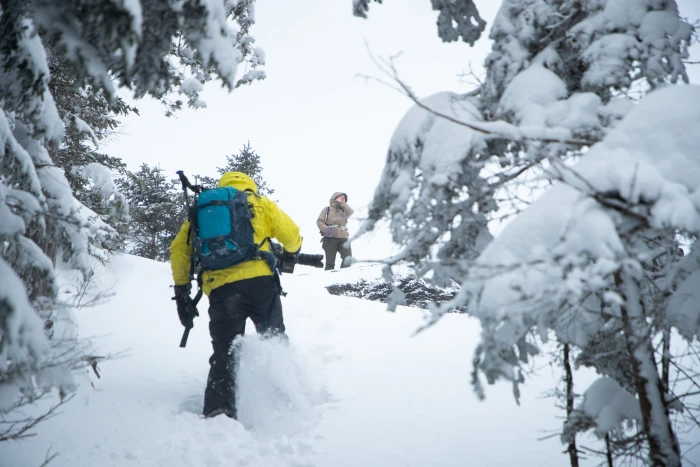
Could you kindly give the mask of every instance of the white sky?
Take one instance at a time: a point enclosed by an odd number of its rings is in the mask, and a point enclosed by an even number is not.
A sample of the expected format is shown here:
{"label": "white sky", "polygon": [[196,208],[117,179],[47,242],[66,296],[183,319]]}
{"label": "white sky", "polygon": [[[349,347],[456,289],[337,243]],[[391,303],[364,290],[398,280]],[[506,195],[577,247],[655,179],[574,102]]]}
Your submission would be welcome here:
{"label": "white sky", "polygon": [[[209,108],[197,111],[185,109],[174,118],[165,118],[163,107],[155,101],[143,100],[136,103],[141,115],[124,118],[120,137],[103,148],[108,154],[122,158],[133,171],[143,162],[163,168],[167,175],[175,177],[175,170],[184,170],[186,174],[216,175],[216,167],[225,165],[225,156],[236,153],[248,140],[261,157],[263,176],[276,192],[272,197],[300,225],[305,242],[302,252],[321,253],[315,219],[334,191],[347,191],[350,205],[357,211],[362,211],[370,201],[382,170],[389,141],[395,128],[411,104],[408,98],[377,82],[367,82],[357,75],[382,76],[367,50],[380,57],[387,57],[402,53],[397,63],[402,77],[421,97],[445,90],[464,92],[474,89],[473,78],[458,78],[471,67],[478,75],[483,72],[482,62],[491,47],[486,35],[473,48],[462,42],[446,44],[438,38],[435,23],[437,12],[432,11],[429,0],[390,0],[383,4],[371,3],[368,20],[352,16],[352,0],[301,0],[297,1],[261,0],[256,5],[256,23],[250,32],[265,51],[267,79],[228,93],[217,83],[208,83],[202,95]],[[354,244],[354,255],[361,258],[376,257],[388,253],[389,241],[381,236]],[[490,25],[501,2],[476,0],[480,14]],[[682,14],[696,20],[700,17],[700,2],[696,0],[678,0]],[[688,65],[695,82],[700,82],[700,65]]]}

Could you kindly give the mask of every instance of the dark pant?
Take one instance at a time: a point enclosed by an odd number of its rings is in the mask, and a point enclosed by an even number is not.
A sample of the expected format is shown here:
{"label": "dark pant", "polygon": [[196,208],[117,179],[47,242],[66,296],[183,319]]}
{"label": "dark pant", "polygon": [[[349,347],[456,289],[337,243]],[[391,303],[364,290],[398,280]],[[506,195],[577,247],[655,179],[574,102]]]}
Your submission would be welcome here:
{"label": "dark pant", "polygon": [[347,239],[325,237],[323,240],[323,248],[326,260],[325,270],[334,270],[336,257],[337,253],[340,253],[341,257],[341,268],[349,267],[351,265],[345,262],[345,258],[352,256],[351,246],[346,246]]}
{"label": "dark pant", "polygon": [[232,346],[234,339],[244,334],[246,319],[251,317],[258,333],[266,335],[284,335],[285,330],[277,278],[273,276],[263,276],[226,284],[212,291],[209,298],[210,334],[212,339],[213,353],[210,359],[210,369],[205,392],[203,413],[206,415],[218,409],[225,409],[235,413],[235,376],[238,359],[238,346]]}

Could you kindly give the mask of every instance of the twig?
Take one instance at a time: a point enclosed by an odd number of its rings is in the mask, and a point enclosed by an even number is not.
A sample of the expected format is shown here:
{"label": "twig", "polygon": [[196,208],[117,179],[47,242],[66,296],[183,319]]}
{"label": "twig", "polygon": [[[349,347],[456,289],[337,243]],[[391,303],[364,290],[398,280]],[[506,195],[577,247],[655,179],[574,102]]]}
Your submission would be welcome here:
{"label": "twig", "polygon": [[100,360],[104,360],[105,358],[106,357],[98,356],[86,356],[85,359],[92,368],[94,372],[98,379],[102,378],[101,377],[98,370],[99,370],[97,365]]}
{"label": "twig", "polygon": [[[588,187],[590,193],[585,193],[604,206],[623,213],[643,222],[644,225],[648,225],[648,218],[642,214],[636,212],[630,209],[629,205],[604,196],[592,185],[592,183],[572,168],[560,163],[557,159],[552,158],[553,166],[563,167],[563,168],[571,173]],[[578,188],[568,183],[562,177],[558,180],[574,188]]]}
{"label": "twig", "polygon": [[50,456],[51,448],[48,449],[44,462],[38,467],[46,467],[54,458],[58,456],[58,453],[54,453],[51,455]]}
{"label": "twig", "polygon": [[[74,394],[61,400],[50,408],[47,412],[33,419],[27,419],[14,422],[0,422],[1,423],[12,423],[10,427],[3,433],[0,433],[0,442],[11,440],[16,440],[33,436],[35,436],[35,433],[27,433],[31,430],[38,424],[43,421],[56,415],[55,411],[74,397]],[[22,423],[26,424],[24,426],[14,431],[13,430],[16,425]]]}

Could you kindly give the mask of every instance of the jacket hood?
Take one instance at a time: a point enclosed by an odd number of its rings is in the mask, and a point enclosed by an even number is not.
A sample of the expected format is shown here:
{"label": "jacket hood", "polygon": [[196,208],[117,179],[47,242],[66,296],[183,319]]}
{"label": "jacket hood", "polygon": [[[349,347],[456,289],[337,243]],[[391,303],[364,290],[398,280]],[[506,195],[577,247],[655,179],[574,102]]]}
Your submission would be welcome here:
{"label": "jacket hood", "polygon": [[258,191],[257,186],[251,177],[241,172],[226,172],[221,177],[218,183],[218,187],[229,186],[242,191],[251,190],[257,195]]}
{"label": "jacket hood", "polygon": [[346,199],[346,203],[348,201],[348,197],[346,193],[337,191],[339,192],[335,192],[330,199],[329,205],[330,204],[332,206],[336,198],[341,195],[344,195]]}

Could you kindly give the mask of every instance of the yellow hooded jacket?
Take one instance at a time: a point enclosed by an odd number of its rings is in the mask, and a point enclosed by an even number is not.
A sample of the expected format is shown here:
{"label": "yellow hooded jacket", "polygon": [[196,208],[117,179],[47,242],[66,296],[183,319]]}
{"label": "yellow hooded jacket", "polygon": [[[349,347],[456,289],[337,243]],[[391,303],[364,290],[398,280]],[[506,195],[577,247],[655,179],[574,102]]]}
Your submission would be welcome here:
{"label": "yellow hooded jacket", "polygon": [[[219,181],[218,186],[230,186],[240,190],[248,190],[254,192],[248,198],[252,216],[251,222],[254,230],[254,242],[259,245],[265,238],[275,238],[281,242],[287,252],[295,252],[300,249],[302,242],[299,228],[290,217],[271,200],[257,195],[257,186],[251,178],[242,172],[225,172]],[[202,276],[203,282],[202,289],[208,296],[213,289],[228,283],[261,276],[268,276],[273,274],[267,262],[261,258],[240,263],[225,269],[214,271],[205,271]],[[190,229],[190,222],[186,220],[170,246],[170,256],[172,272],[175,285],[184,285],[189,282],[190,266],[190,260],[192,253],[192,242],[187,242],[188,233]],[[269,251],[269,242],[265,242],[260,251]]]}

